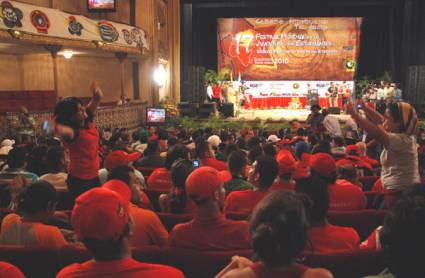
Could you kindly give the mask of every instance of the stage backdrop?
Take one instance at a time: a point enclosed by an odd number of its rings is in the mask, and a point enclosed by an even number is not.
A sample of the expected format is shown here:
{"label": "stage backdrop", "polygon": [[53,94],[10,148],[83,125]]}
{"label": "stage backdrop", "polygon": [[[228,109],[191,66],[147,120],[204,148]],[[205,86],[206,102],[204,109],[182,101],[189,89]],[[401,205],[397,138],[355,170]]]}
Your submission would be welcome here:
{"label": "stage backdrop", "polygon": [[263,80],[322,81],[338,80],[343,81],[349,81],[354,79],[356,64],[359,53],[361,18],[337,18],[224,18],[218,19],[218,70],[226,68],[230,69],[234,79],[259,81]]}

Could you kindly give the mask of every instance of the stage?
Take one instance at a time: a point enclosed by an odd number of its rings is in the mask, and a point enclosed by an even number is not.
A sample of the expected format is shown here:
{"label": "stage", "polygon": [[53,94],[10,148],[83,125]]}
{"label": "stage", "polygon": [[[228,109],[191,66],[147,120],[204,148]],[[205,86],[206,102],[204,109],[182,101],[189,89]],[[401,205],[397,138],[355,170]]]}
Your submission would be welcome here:
{"label": "stage", "polygon": [[[267,121],[286,121],[297,120],[302,122],[306,121],[307,118],[310,113],[310,109],[288,109],[284,108],[278,109],[243,109],[243,108],[236,112],[236,117],[231,119],[237,120],[241,120],[252,121],[256,120]],[[344,121],[351,116],[343,114],[335,115],[340,121]]]}

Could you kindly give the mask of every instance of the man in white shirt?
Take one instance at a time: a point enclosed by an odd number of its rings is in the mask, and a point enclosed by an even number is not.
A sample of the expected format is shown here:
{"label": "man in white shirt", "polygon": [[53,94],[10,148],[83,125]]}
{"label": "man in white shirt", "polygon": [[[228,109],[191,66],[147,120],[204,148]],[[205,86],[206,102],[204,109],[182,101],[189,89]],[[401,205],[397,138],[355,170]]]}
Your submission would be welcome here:
{"label": "man in white shirt", "polygon": [[334,116],[329,114],[328,110],[324,109],[322,109],[322,114],[324,117],[324,119],[322,123],[331,136],[332,137],[341,137],[343,136],[340,124],[338,118]]}

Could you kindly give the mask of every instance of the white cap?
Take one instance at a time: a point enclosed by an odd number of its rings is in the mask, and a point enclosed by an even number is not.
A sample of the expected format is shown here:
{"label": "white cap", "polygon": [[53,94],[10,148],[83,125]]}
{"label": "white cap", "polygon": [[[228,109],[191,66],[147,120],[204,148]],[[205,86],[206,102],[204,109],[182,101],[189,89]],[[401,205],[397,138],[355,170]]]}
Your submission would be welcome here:
{"label": "white cap", "polygon": [[15,145],[15,141],[13,140],[8,139],[4,139],[1,143],[0,145],[3,147],[4,146],[13,146],[14,143]]}
{"label": "white cap", "polygon": [[218,147],[218,146],[221,142],[221,141],[220,137],[216,135],[213,135],[209,137],[207,141],[214,147]]}
{"label": "white cap", "polygon": [[275,135],[273,134],[269,136],[267,140],[269,142],[275,143],[281,140]]}

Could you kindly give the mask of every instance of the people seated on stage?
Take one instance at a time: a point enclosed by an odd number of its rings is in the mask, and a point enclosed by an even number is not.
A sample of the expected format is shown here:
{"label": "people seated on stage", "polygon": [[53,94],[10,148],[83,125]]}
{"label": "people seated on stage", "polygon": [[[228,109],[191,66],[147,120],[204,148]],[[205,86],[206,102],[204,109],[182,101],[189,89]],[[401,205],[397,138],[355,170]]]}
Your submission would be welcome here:
{"label": "people seated on stage", "polygon": [[324,116],[320,113],[321,107],[318,105],[316,104],[311,106],[311,114],[309,114],[307,119],[306,122],[310,127],[310,128],[313,133],[317,133],[319,129],[319,127],[322,123],[324,119]]}
{"label": "people seated on stage", "polygon": [[227,170],[227,166],[225,162],[216,159],[210,143],[200,138],[196,143],[196,157],[201,161],[201,165],[204,166],[208,166],[214,168],[219,171]]}
{"label": "people seated on stage", "polygon": [[352,162],[344,159],[337,162],[337,181],[333,184],[329,185],[330,210],[335,210],[342,211],[340,210],[349,211],[365,209],[367,205],[367,200],[365,195],[360,186],[358,185],[357,170]]}
{"label": "people seated on stage", "polygon": [[3,169],[0,173],[0,181],[4,181],[7,182],[13,180],[16,176],[21,175],[30,182],[34,182],[38,180],[38,176],[36,174],[29,172],[25,170],[26,160],[26,153],[24,147],[15,147],[10,150],[7,156],[7,168],[3,168]]}
{"label": "people seated on stage", "polygon": [[78,237],[92,255],[94,259],[81,263],[77,263],[67,266],[58,273],[56,277],[60,278],[73,277],[159,277],[184,278],[184,275],[178,270],[168,266],[142,263],[133,259],[130,244],[130,239],[133,232],[133,224],[130,215],[130,206],[129,201],[124,199],[117,193],[111,190],[103,188],[95,188],[84,193],[77,198],[72,214],[72,225]]}
{"label": "people seated on stage", "polygon": [[17,208],[16,213],[12,213],[6,216],[2,221],[0,239],[0,244],[5,245],[20,245],[25,246],[51,248],[58,249],[68,244],[61,232],[58,228],[54,226],[46,225],[55,212],[58,199],[56,190],[52,185],[45,181],[37,181],[23,188],[17,197]]}
{"label": "people seated on stage", "polygon": [[249,180],[255,187],[254,189],[241,191],[234,191],[228,195],[225,201],[224,212],[240,212],[250,214],[258,203],[270,192],[270,189],[274,182],[279,172],[279,166],[274,157],[266,156],[260,156],[254,164],[254,167],[249,175]]}
{"label": "people seated on stage", "polygon": [[147,183],[147,188],[151,190],[167,193],[172,189],[172,183],[171,174],[170,170],[173,163],[179,159],[189,159],[189,151],[187,147],[180,144],[178,144],[168,150],[166,159],[163,168],[158,168],[153,171],[149,177]]}
{"label": "people seated on stage", "polygon": [[224,188],[227,195],[234,191],[240,191],[252,189],[254,188],[252,184],[247,181],[247,173],[248,175],[247,164],[248,162],[246,153],[241,150],[236,150],[230,154],[227,164],[232,177],[230,181],[224,183]]}
{"label": "people seated on stage", "polygon": [[390,210],[379,233],[378,239],[381,245],[388,262],[388,268],[381,273],[375,276],[368,276],[368,278],[410,277],[425,277],[425,271],[421,254],[425,253],[425,245],[422,244],[425,231],[425,196],[422,184],[411,188]]}
{"label": "people seated on stage", "polygon": [[295,182],[292,178],[292,174],[295,169],[296,161],[291,153],[287,152],[286,153],[281,151],[277,156],[277,160],[279,167],[279,174],[278,181],[273,184],[271,188],[271,190],[295,190]]}
{"label": "people seated on stage", "polygon": [[329,224],[326,217],[329,209],[329,200],[328,185],[325,181],[313,175],[303,179],[297,180],[296,188],[297,192],[303,193],[310,197],[313,202],[313,207],[308,211],[310,227],[308,229],[308,235],[309,241],[306,247],[306,252],[323,253],[330,253],[342,251],[353,251],[357,250],[360,242],[359,236],[353,228],[341,227]]}
{"label": "people seated on stage", "polygon": [[245,221],[239,221],[227,220],[222,212],[224,201],[224,189],[218,171],[211,167],[205,166],[197,169],[190,174],[186,181],[186,192],[190,199],[194,201],[198,208],[198,210],[192,221],[175,226],[170,234],[169,243],[170,247],[175,247],[188,249],[210,251],[238,250],[249,249],[250,245],[248,230],[248,223]]}
{"label": "people seated on stage", "polygon": [[307,228],[309,224],[305,207],[306,198],[299,194],[288,191],[275,191],[263,199],[256,208],[251,219],[250,226],[250,231],[253,250],[255,252],[257,261],[252,261],[247,258],[237,256],[233,257],[231,263],[216,276],[218,278],[273,278],[282,277],[305,278],[329,278],[333,277],[331,273],[324,269],[310,268],[307,266],[297,263],[296,260],[306,247],[308,240]]}
{"label": "people seated on stage", "polygon": [[173,163],[171,170],[171,175],[173,187],[170,193],[160,195],[159,200],[159,204],[162,212],[178,214],[191,214],[195,213],[197,209],[195,205],[192,200],[188,199],[186,192],[186,182],[187,178],[191,172],[195,169],[192,161],[185,159],[179,159]]}
{"label": "people seated on stage", "polygon": [[339,124],[339,119],[335,116],[330,114],[328,110],[326,109],[322,109],[322,114],[324,118],[322,123],[325,129],[329,134],[332,137],[342,137],[343,135],[340,123]]}
{"label": "people seated on stage", "polygon": [[157,168],[163,167],[165,159],[164,158],[160,156],[160,145],[158,140],[148,141],[147,147],[143,153],[143,157],[134,162],[135,167]]}
{"label": "people seated on stage", "polygon": [[168,233],[158,217],[153,211],[142,208],[138,206],[142,204],[141,195],[140,187],[136,185],[136,176],[134,172],[134,169],[128,166],[120,166],[111,170],[108,176],[108,180],[102,187],[115,191],[124,199],[130,203],[129,212],[133,220],[133,234],[130,240],[130,245],[135,248],[150,245],[165,246],[168,240]]}
{"label": "people seated on stage", "polygon": [[370,120],[359,116],[356,105],[350,104],[348,106],[347,111],[360,126],[373,138],[382,144],[384,149],[381,155],[381,159],[382,169],[381,176],[383,187],[385,191],[386,204],[389,208],[402,191],[414,184],[419,183],[420,179],[418,167],[418,147],[415,135],[418,124],[418,119],[415,110],[410,104],[402,102],[392,104],[387,110],[384,117],[380,116],[376,111],[365,106],[363,109]]}

